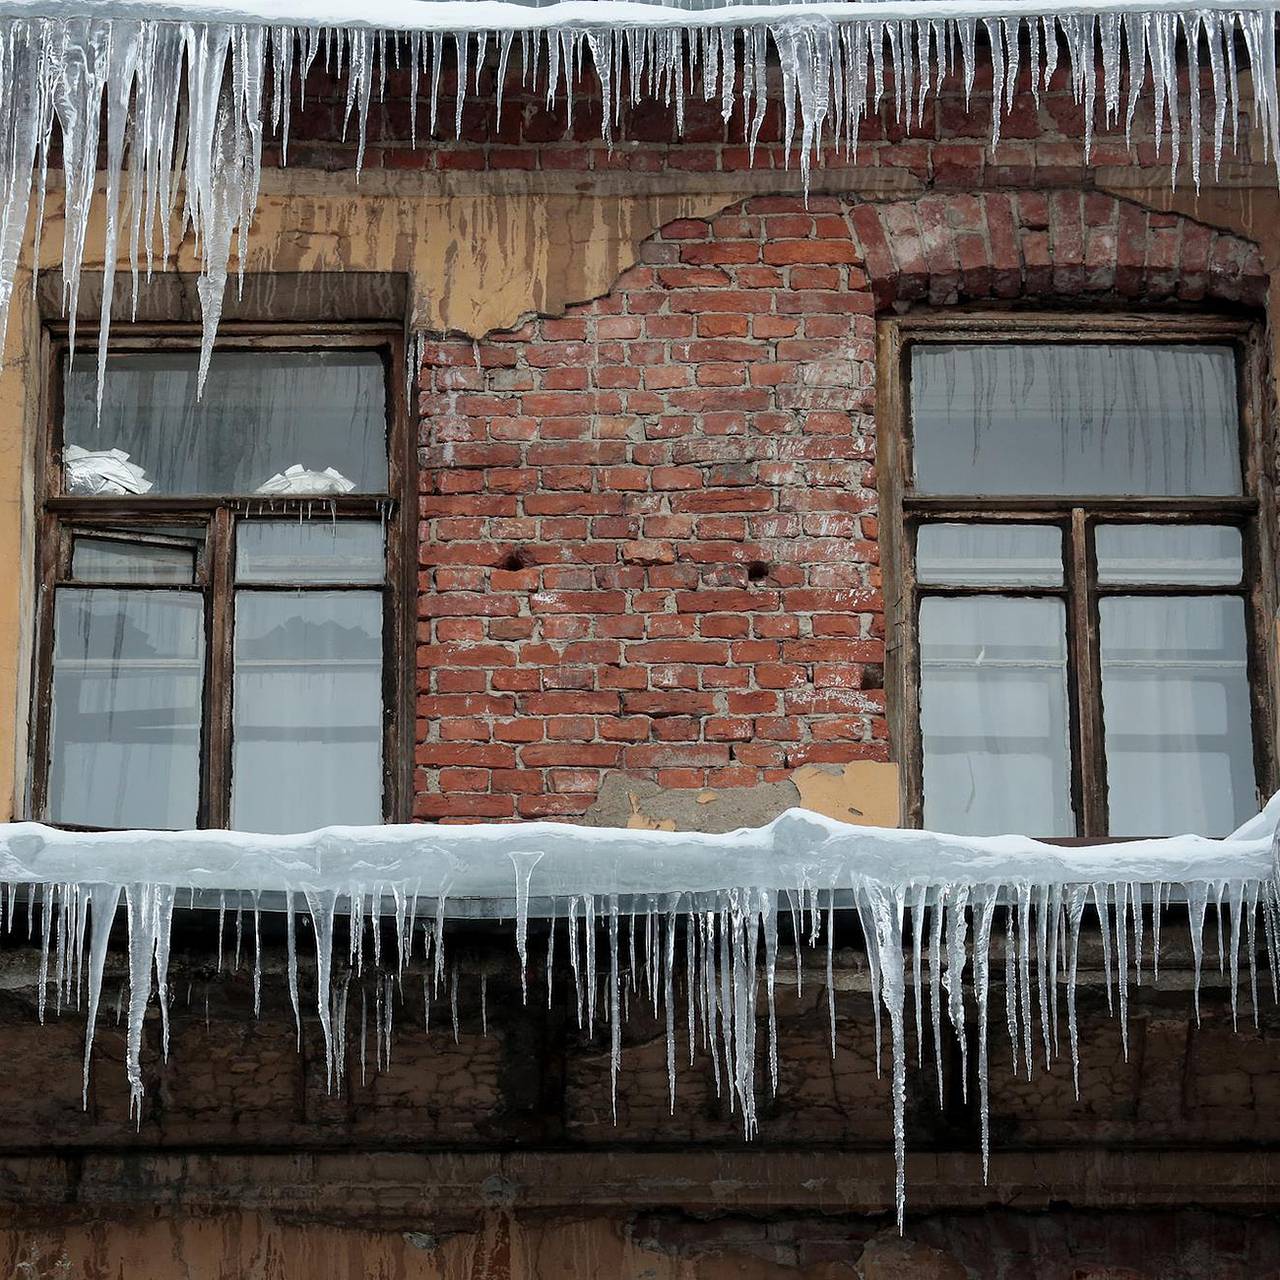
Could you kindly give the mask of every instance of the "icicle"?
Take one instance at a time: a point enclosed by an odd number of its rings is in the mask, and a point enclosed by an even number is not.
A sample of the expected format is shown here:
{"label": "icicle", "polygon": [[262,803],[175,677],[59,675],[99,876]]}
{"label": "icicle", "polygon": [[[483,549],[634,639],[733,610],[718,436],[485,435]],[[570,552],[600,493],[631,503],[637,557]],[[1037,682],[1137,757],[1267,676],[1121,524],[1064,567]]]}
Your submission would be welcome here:
{"label": "icicle", "polygon": [[621,1053],[621,1018],[619,1006],[619,961],[618,957],[619,927],[618,899],[616,894],[608,897],[609,956],[609,998],[611,1107],[614,1124],[617,1120],[617,1083]]}
{"label": "icicle", "polygon": [[1255,881],[1247,885],[1248,900],[1245,913],[1246,933],[1246,944],[1249,978],[1251,1005],[1255,1029],[1260,1026],[1256,948],[1256,924],[1260,887]]}
{"label": "icicle", "polygon": [[1088,887],[1082,885],[1071,887],[1068,904],[1069,944],[1069,966],[1067,995],[1069,1040],[1070,1044],[1075,1097],[1079,1100],[1079,1045],[1076,1000],[1080,937],[1081,927],[1088,896]]}
{"label": "icicle", "polygon": [[157,978],[164,1030],[164,1048],[167,1056],[168,1020],[167,969],[168,941],[174,898],[173,888],[157,885],[134,885],[126,887],[125,893],[129,935],[129,995],[126,1046],[126,1073],[129,1081],[131,1113],[140,1126],[144,1087],[141,1071],[141,1045],[144,1019],[153,986],[153,966]]}
{"label": "icicle", "polygon": [[1017,886],[1018,904],[1018,982],[1021,1000],[1021,1011],[1025,1068],[1026,1078],[1031,1080],[1033,1065],[1032,977],[1030,964],[1032,925],[1031,916],[1032,890],[1029,884],[1024,883]]}
{"label": "icicle", "polygon": [[553,1005],[553,995],[554,985],[553,981],[555,953],[556,915],[553,910],[548,922],[548,935],[546,965],[547,1006],[549,1011]]}
{"label": "icicle", "polygon": [[325,1044],[328,1088],[333,1089],[336,1065],[331,1002],[333,934],[337,894],[332,890],[306,890],[305,894],[314,932],[317,961],[317,1006]]}
{"label": "icicle", "polygon": [[49,965],[53,935],[54,885],[45,883],[41,888],[42,910],[40,957],[37,982],[37,1018],[40,1023],[44,1023],[49,970]]}
{"label": "icicle", "polygon": [[1159,881],[1155,881],[1152,887],[1152,978],[1153,984],[1158,984],[1159,976],[1161,929],[1164,906],[1164,885]]}
{"label": "icicle", "polygon": [[917,1068],[923,1067],[924,1039],[923,948],[925,919],[928,890],[927,885],[921,884],[916,887],[915,897],[911,909],[912,953],[912,981],[917,1049]]}
{"label": "icicle", "polygon": [[874,882],[868,882],[865,891],[874,925],[880,964],[880,994],[889,1017],[892,1063],[892,1098],[895,1164],[895,1199],[899,1229],[903,1225],[905,1214],[905,1117],[906,1083],[905,1000],[902,931],[904,908],[904,891],[900,888],[891,891]]}
{"label": "icicle", "polygon": [[973,982],[978,1015],[978,1077],[981,1143],[984,1185],[989,1181],[990,1147],[989,1054],[988,1014],[989,996],[989,956],[992,927],[999,891],[988,886],[983,886],[975,892],[975,905],[977,912],[973,949]]}
{"label": "icicle", "polygon": [[83,1083],[82,1104],[87,1110],[91,1059],[108,944],[117,909],[121,890],[119,886],[95,884],[87,886],[86,895],[91,922],[85,1045],[83,1064]]}
{"label": "icicle", "polygon": [[253,928],[254,950],[253,989],[253,1006],[255,1019],[260,1017],[261,1007],[262,965],[260,928],[260,890],[253,890]]}
{"label": "icicle", "polygon": [[286,892],[286,927],[287,973],[289,995],[295,1021],[297,1048],[301,1050],[302,1040],[302,1027],[299,996],[296,933],[296,916],[293,892]]}
{"label": "icicle", "polygon": [[1128,924],[1127,920],[1128,906],[1128,884],[1118,883],[1113,886],[1116,908],[1115,931],[1117,986],[1123,1058],[1128,1062],[1128,998],[1129,976],[1127,949]]}
{"label": "icicle", "polygon": [[942,944],[945,889],[940,888],[931,909],[931,928],[929,952],[930,1001],[938,1100],[939,1108],[944,1104],[944,1088],[942,1042],[941,993],[942,977]]}
{"label": "icicle", "polygon": [[968,919],[969,885],[952,886],[947,912],[947,965],[945,979],[949,995],[948,1010],[952,1025],[959,1040],[961,1051],[961,1074],[962,1096],[967,1099],[968,1093],[967,1039],[964,1027],[963,986],[963,974],[966,962],[966,949],[969,924]]}
{"label": "icicle", "polygon": [[1191,883],[1186,886],[1188,902],[1188,919],[1193,956],[1193,1001],[1197,1027],[1200,1025],[1200,988],[1203,952],[1203,931],[1208,899],[1208,886],[1203,883]]}
{"label": "icicle", "polygon": [[[670,1114],[674,1115],[676,1098],[675,992],[674,985],[675,953],[678,895],[670,895],[664,922],[662,961],[663,1010],[664,1014]],[[772,991],[772,977],[768,979]]]}
{"label": "icicle", "polygon": [[1229,903],[1230,929],[1229,964],[1230,999],[1232,1016],[1233,1030],[1238,1030],[1239,950],[1240,944],[1242,919],[1244,908],[1245,887],[1243,881],[1233,881],[1229,887],[1230,896]]}
{"label": "icicle", "polygon": [[534,869],[543,856],[543,852],[520,851],[509,853],[515,873],[516,929],[516,946],[519,959],[522,1003],[527,1004],[527,935],[529,888],[531,877]]}
{"label": "icicle", "polygon": [[1092,885],[1096,911],[1098,916],[1103,959],[1104,978],[1108,1012],[1114,1012],[1112,989],[1112,929],[1109,888],[1104,882]]}
{"label": "icicle", "polygon": [[835,987],[833,971],[834,923],[834,907],[835,893],[834,889],[829,892],[827,916],[826,971],[827,1002],[828,1006],[831,1056],[834,1060],[836,1054],[836,1020]]}

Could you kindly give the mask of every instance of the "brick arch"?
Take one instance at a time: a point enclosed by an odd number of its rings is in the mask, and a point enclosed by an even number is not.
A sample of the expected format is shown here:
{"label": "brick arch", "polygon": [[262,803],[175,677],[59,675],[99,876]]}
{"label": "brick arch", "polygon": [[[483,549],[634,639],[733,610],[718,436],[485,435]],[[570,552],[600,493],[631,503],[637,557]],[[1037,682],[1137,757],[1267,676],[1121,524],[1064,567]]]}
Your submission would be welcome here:
{"label": "brick arch", "polygon": [[937,304],[984,301],[1113,299],[1122,302],[1151,303],[1217,301],[1262,306],[1268,281],[1258,246],[1182,215],[1157,211],[1101,193],[1064,190],[1047,192],[925,195],[915,199],[854,204],[849,213],[878,309],[919,301]]}

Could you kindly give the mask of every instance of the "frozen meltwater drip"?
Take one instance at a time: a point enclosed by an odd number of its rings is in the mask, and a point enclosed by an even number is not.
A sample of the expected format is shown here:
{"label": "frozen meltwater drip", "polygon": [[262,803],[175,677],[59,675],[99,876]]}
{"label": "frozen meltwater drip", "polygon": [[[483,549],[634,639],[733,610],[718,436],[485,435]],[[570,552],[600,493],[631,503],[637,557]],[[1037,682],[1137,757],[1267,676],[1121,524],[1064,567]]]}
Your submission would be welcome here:
{"label": "frozen meltwater drip", "polygon": [[[610,142],[628,104],[650,97],[671,104],[681,130],[687,96],[718,103],[726,122],[740,106],[753,156],[766,113],[771,61],[779,70],[785,146],[807,191],[812,163],[828,140],[844,153],[854,152],[861,124],[892,84],[892,109],[900,123],[922,118],[927,97],[957,73],[967,97],[974,82],[982,30],[993,72],[991,144],[999,141],[1001,117],[1015,106],[1022,50],[1029,50],[1031,92],[1042,93],[1065,49],[1073,92],[1083,108],[1086,161],[1096,123],[1131,130],[1139,99],[1147,94],[1175,179],[1186,140],[1192,182],[1200,182],[1206,117],[1215,174],[1224,152],[1228,119],[1236,148],[1243,70],[1250,72],[1252,120],[1263,158],[1275,159],[1280,146],[1274,6],[1120,9],[1084,16],[1052,3],[1038,11],[996,9],[981,19],[922,4],[919,17],[877,16],[858,5],[838,17],[769,5],[709,27],[706,12],[665,11],[658,22],[602,0],[592,25],[556,26],[553,5],[530,30],[478,30],[466,6],[450,6],[441,26],[429,31],[377,29],[377,5],[351,27],[272,24],[261,18],[231,22],[214,6],[180,3],[180,22],[117,15],[59,16],[60,0],[49,0],[45,16],[0,16],[0,302],[2,332],[31,222],[37,239],[46,213],[50,155],[60,146],[64,175],[62,259],[65,307],[73,334],[91,225],[103,227],[105,261],[127,258],[135,287],[189,233],[198,257],[202,339],[198,382],[205,380],[234,256],[239,280],[246,269],[267,136],[275,138],[287,159],[293,101],[304,102],[306,76],[324,46],[345,95],[344,123],[362,166],[372,102],[394,66],[408,67],[412,89],[411,140],[418,145],[417,103],[424,78],[431,134],[444,114],[459,137],[466,105],[491,47],[500,89],[511,58],[519,58],[525,85],[569,106],[586,90],[601,94],[603,139]],[[113,302],[113,272],[105,272],[99,329],[99,398]],[[447,57],[457,64],[455,100],[440,110],[441,66]],[[1180,57],[1190,65],[1188,101],[1180,100]],[[1208,59],[1207,110],[1198,72]]]}
{"label": "frozen meltwater drip", "polygon": [[516,946],[519,960],[522,1001],[527,1004],[527,938],[529,891],[530,878],[543,855],[541,851],[512,851],[509,855],[515,871],[516,932]]}

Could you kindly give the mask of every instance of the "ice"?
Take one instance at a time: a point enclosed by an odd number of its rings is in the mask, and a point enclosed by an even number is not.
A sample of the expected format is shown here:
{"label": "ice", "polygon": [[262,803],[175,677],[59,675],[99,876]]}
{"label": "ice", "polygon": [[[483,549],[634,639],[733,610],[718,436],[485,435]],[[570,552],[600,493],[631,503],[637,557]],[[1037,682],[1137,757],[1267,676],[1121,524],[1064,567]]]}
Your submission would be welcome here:
{"label": "ice", "polygon": [[[1131,982],[1139,976],[1145,910],[1151,909],[1153,977],[1159,960],[1161,908],[1171,896],[1188,904],[1198,1017],[1204,926],[1210,902],[1223,909],[1221,938],[1233,1019],[1238,1016],[1241,947],[1247,953],[1250,997],[1257,1018],[1257,946],[1275,980],[1278,887],[1273,824],[1276,807],[1221,842],[1192,836],[1063,849],[1016,836],[982,838],[857,827],[793,809],[761,828],[720,835],[585,828],[565,825],[331,828],[299,836],[259,836],[228,832],[68,832],[31,824],[0,825],[0,883],[9,919],[20,896],[40,942],[38,1012],[50,981],[62,1000],[87,975],[85,1099],[110,932],[122,897],[127,941],[125,1074],[134,1114],[141,1120],[146,1085],[142,1063],[147,1016],[158,1009],[162,1060],[169,1039],[169,951],[175,908],[199,901],[253,915],[255,1005],[271,966],[262,963],[260,913],[279,909],[286,923],[287,985],[302,1044],[300,986],[313,984],[330,1088],[346,1077],[348,995],[353,979],[360,990],[360,1069],[371,1029],[375,1070],[391,1061],[396,1005],[418,986],[402,979],[418,964],[427,1026],[432,995],[447,983],[453,1037],[461,1039],[460,1001],[478,998],[481,1028],[528,1015],[513,1003],[498,1008],[489,997],[490,968],[476,973],[444,958],[449,921],[481,917],[512,922],[518,983],[525,987],[530,920],[566,921],[568,945],[559,952],[587,1037],[593,1037],[600,977],[596,947],[606,946],[604,1002],[612,1107],[617,1111],[626,1024],[652,1015],[664,1037],[670,1106],[677,1106],[676,1027],[687,1025],[690,1059],[705,1053],[722,1094],[748,1138],[758,1133],[757,1088],[777,1090],[780,1071],[776,995],[780,922],[789,925],[798,959],[824,964],[833,1054],[841,1053],[835,1017],[835,936],[860,932],[868,962],[871,1006],[840,1011],[845,1018],[886,1015],[899,1215],[904,1211],[907,986],[913,987],[918,1067],[930,1029],[941,1093],[944,1003],[962,1055],[976,1019],[976,1064],[962,1065],[960,1087],[976,1083],[985,1169],[989,1157],[991,941],[1003,937],[1007,1018],[1016,1072],[1032,1073],[1037,1039],[1048,1067],[1057,1060],[1057,996],[1065,988],[1069,1053],[1077,1092],[1081,1067],[1076,995],[1090,899],[1123,1042]],[[301,959],[297,930],[314,932],[315,968]],[[558,951],[548,938],[548,999]],[[756,1058],[761,1029],[768,1041],[768,1068]],[[931,1011],[923,1016],[926,950]],[[336,956],[340,920],[350,936]]]}
{"label": "ice", "polygon": [[[450,113],[455,137],[491,45],[501,79],[513,56],[521,60],[523,81],[551,103],[592,91],[603,95],[602,133],[610,141],[627,102],[653,97],[672,105],[681,128],[688,94],[719,103],[727,121],[740,104],[753,155],[764,119],[770,59],[779,63],[785,140],[804,186],[825,139],[853,152],[861,123],[891,85],[897,120],[921,119],[927,97],[957,72],[968,96],[978,63],[978,31],[985,35],[993,72],[991,144],[999,142],[1001,117],[1014,106],[1023,47],[1030,52],[1032,90],[1040,94],[1066,48],[1073,91],[1084,107],[1086,161],[1098,113],[1095,97],[1100,66],[1103,125],[1123,114],[1128,136],[1141,95],[1148,95],[1175,179],[1186,134],[1193,182],[1200,182],[1203,117],[1209,115],[1214,173],[1223,154],[1227,119],[1236,147],[1241,73],[1248,72],[1263,158],[1280,152],[1274,5],[1247,7],[1216,0],[1094,0],[1084,8],[1064,0],[877,0],[684,6],[618,0],[578,0],[536,5],[483,0],[328,0],[315,5],[298,0],[107,0],[85,11],[70,0],[0,0],[0,315],[3,332],[30,220],[36,240],[44,216],[50,155],[60,135],[64,180],[63,298],[73,327],[95,203],[102,203],[106,262],[127,254],[137,295],[140,265],[169,260],[174,234],[190,236],[201,263],[197,289],[202,315],[201,382],[218,327],[233,256],[243,273],[260,183],[264,140],[272,135],[287,158],[292,102],[303,101],[306,75],[322,49],[344,87],[346,128],[354,137],[359,172],[374,92],[381,95],[389,65],[408,67],[415,107],[424,81],[432,133],[439,125],[441,61],[456,58],[459,85]],[[114,279],[105,272],[98,336],[100,371],[109,339]],[[1191,65],[1186,111],[1179,98],[1179,56]],[[1210,78],[1207,114],[1197,72],[1207,51]]]}

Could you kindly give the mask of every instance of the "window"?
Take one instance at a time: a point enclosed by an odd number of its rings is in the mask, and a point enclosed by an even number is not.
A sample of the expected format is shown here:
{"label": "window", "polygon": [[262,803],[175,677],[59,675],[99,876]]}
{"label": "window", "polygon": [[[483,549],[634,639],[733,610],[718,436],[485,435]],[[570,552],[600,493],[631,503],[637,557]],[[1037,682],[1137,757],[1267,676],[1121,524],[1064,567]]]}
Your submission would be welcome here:
{"label": "window", "polygon": [[45,467],[41,545],[42,603],[33,724],[32,814],[45,821],[90,828],[185,828],[217,825],[260,832],[304,831],[331,824],[367,824],[404,816],[395,734],[407,695],[400,662],[407,592],[401,589],[404,459],[396,339],[374,332],[303,334],[244,330],[228,335],[215,351],[202,397],[196,398],[198,353],[187,336],[135,335],[110,352],[99,416],[96,355],[55,342],[53,411]]}
{"label": "window", "polygon": [[894,640],[898,691],[906,714],[900,737],[909,813],[920,826],[966,834],[1026,833],[1051,837],[1117,837],[1181,833],[1226,834],[1252,813],[1272,772],[1262,714],[1265,664],[1257,652],[1261,626],[1256,443],[1243,390],[1249,386],[1249,328],[1233,323],[968,318],[949,324],[890,322],[886,358],[894,389],[887,407],[899,428],[882,434],[895,514],[886,538],[902,577]]}

